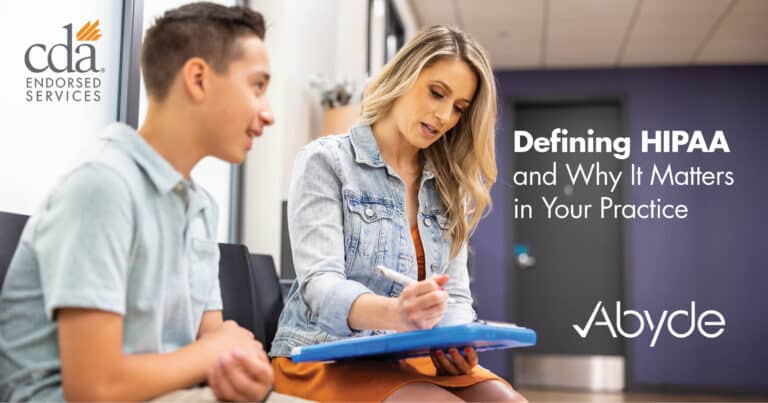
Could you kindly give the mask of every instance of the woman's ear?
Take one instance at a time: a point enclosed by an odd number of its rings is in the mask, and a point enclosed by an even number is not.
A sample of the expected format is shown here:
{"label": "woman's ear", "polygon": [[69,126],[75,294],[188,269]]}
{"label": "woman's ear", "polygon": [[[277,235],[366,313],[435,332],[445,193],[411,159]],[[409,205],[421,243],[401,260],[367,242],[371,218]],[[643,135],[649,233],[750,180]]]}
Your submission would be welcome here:
{"label": "woman's ear", "polygon": [[211,67],[203,59],[198,57],[194,57],[189,59],[182,67],[181,72],[181,78],[183,86],[186,92],[194,102],[199,102],[203,100],[209,87],[209,76],[211,71]]}

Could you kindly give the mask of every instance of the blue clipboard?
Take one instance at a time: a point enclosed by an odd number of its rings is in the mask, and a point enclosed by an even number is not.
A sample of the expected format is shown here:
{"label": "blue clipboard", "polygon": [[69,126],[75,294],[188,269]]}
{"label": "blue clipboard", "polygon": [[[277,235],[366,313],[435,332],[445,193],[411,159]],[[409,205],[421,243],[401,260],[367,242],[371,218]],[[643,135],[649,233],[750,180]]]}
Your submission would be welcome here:
{"label": "blue clipboard", "polygon": [[431,350],[470,346],[474,347],[478,352],[492,350],[532,346],[536,344],[536,332],[530,329],[510,324],[500,323],[473,322],[469,324],[390,334],[350,338],[338,341],[292,348],[291,357],[293,362],[324,361],[336,361],[350,359],[390,360],[429,355]]}

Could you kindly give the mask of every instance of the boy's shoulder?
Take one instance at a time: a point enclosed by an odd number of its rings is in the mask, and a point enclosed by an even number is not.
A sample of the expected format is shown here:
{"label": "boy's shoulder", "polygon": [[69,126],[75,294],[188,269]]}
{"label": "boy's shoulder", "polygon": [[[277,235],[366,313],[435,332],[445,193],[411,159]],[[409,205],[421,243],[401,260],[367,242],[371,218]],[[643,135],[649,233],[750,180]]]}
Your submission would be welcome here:
{"label": "boy's shoulder", "polygon": [[141,155],[135,149],[135,145],[130,143],[139,142],[140,136],[136,130],[126,125],[119,123],[115,123],[105,128],[101,140],[103,144],[99,152],[83,163],[83,165],[93,165],[108,168],[111,172],[119,177],[129,185],[133,185],[142,180],[144,175],[142,168],[137,155]]}
{"label": "boy's shoulder", "polygon": [[123,199],[130,198],[130,190],[126,176],[109,164],[96,160],[90,160],[82,163],[65,176],[58,186],[51,194],[50,202],[54,202],[61,198],[71,199],[72,202],[83,201],[90,201],[95,197],[106,198],[105,202],[112,202]]}
{"label": "boy's shoulder", "polygon": [[59,183],[50,196],[55,199],[65,194],[87,199],[95,194],[113,201],[120,199],[130,199],[131,194],[141,188],[141,169],[128,153],[116,146],[110,142],[105,142],[96,154],[89,157],[82,161],[73,169],[63,176]]}

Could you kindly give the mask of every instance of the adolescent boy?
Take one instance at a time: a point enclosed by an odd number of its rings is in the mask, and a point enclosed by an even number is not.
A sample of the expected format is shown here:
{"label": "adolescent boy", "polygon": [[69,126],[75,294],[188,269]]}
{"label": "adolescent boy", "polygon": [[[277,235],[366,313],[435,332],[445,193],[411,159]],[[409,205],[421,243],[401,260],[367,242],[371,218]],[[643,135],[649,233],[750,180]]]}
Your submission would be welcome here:
{"label": "adolescent boy", "polygon": [[[264,43],[265,26],[261,14],[246,8],[195,2],[166,12],[146,33],[140,60],[149,99],[147,116],[139,131],[118,122],[105,129],[104,144],[98,155],[66,175],[27,223],[11,264],[0,297],[0,401],[38,400],[121,401],[150,399],[207,381],[211,389],[197,389],[225,400],[264,400],[271,391],[273,375],[268,359],[253,335],[233,322],[223,322],[218,275],[217,208],[212,196],[190,178],[191,169],[204,157],[213,156],[232,163],[242,163],[254,140],[274,120],[265,94],[270,78],[268,58]],[[200,401],[205,395],[186,396]]]}

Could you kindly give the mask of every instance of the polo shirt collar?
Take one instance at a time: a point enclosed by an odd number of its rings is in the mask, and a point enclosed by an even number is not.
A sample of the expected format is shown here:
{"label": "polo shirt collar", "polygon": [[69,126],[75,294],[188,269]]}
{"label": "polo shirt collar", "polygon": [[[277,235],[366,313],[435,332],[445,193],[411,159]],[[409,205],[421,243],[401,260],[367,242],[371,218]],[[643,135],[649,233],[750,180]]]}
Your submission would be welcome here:
{"label": "polo shirt collar", "polygon": [[134,129],[123,123],[113,123],[107,129],[104,139],[113,142],[127,153],[142,169],[159,192],[164,194],[175,190],[177,185],[186,182],[180,173],[163,157],[145,141],[145,139]]}

